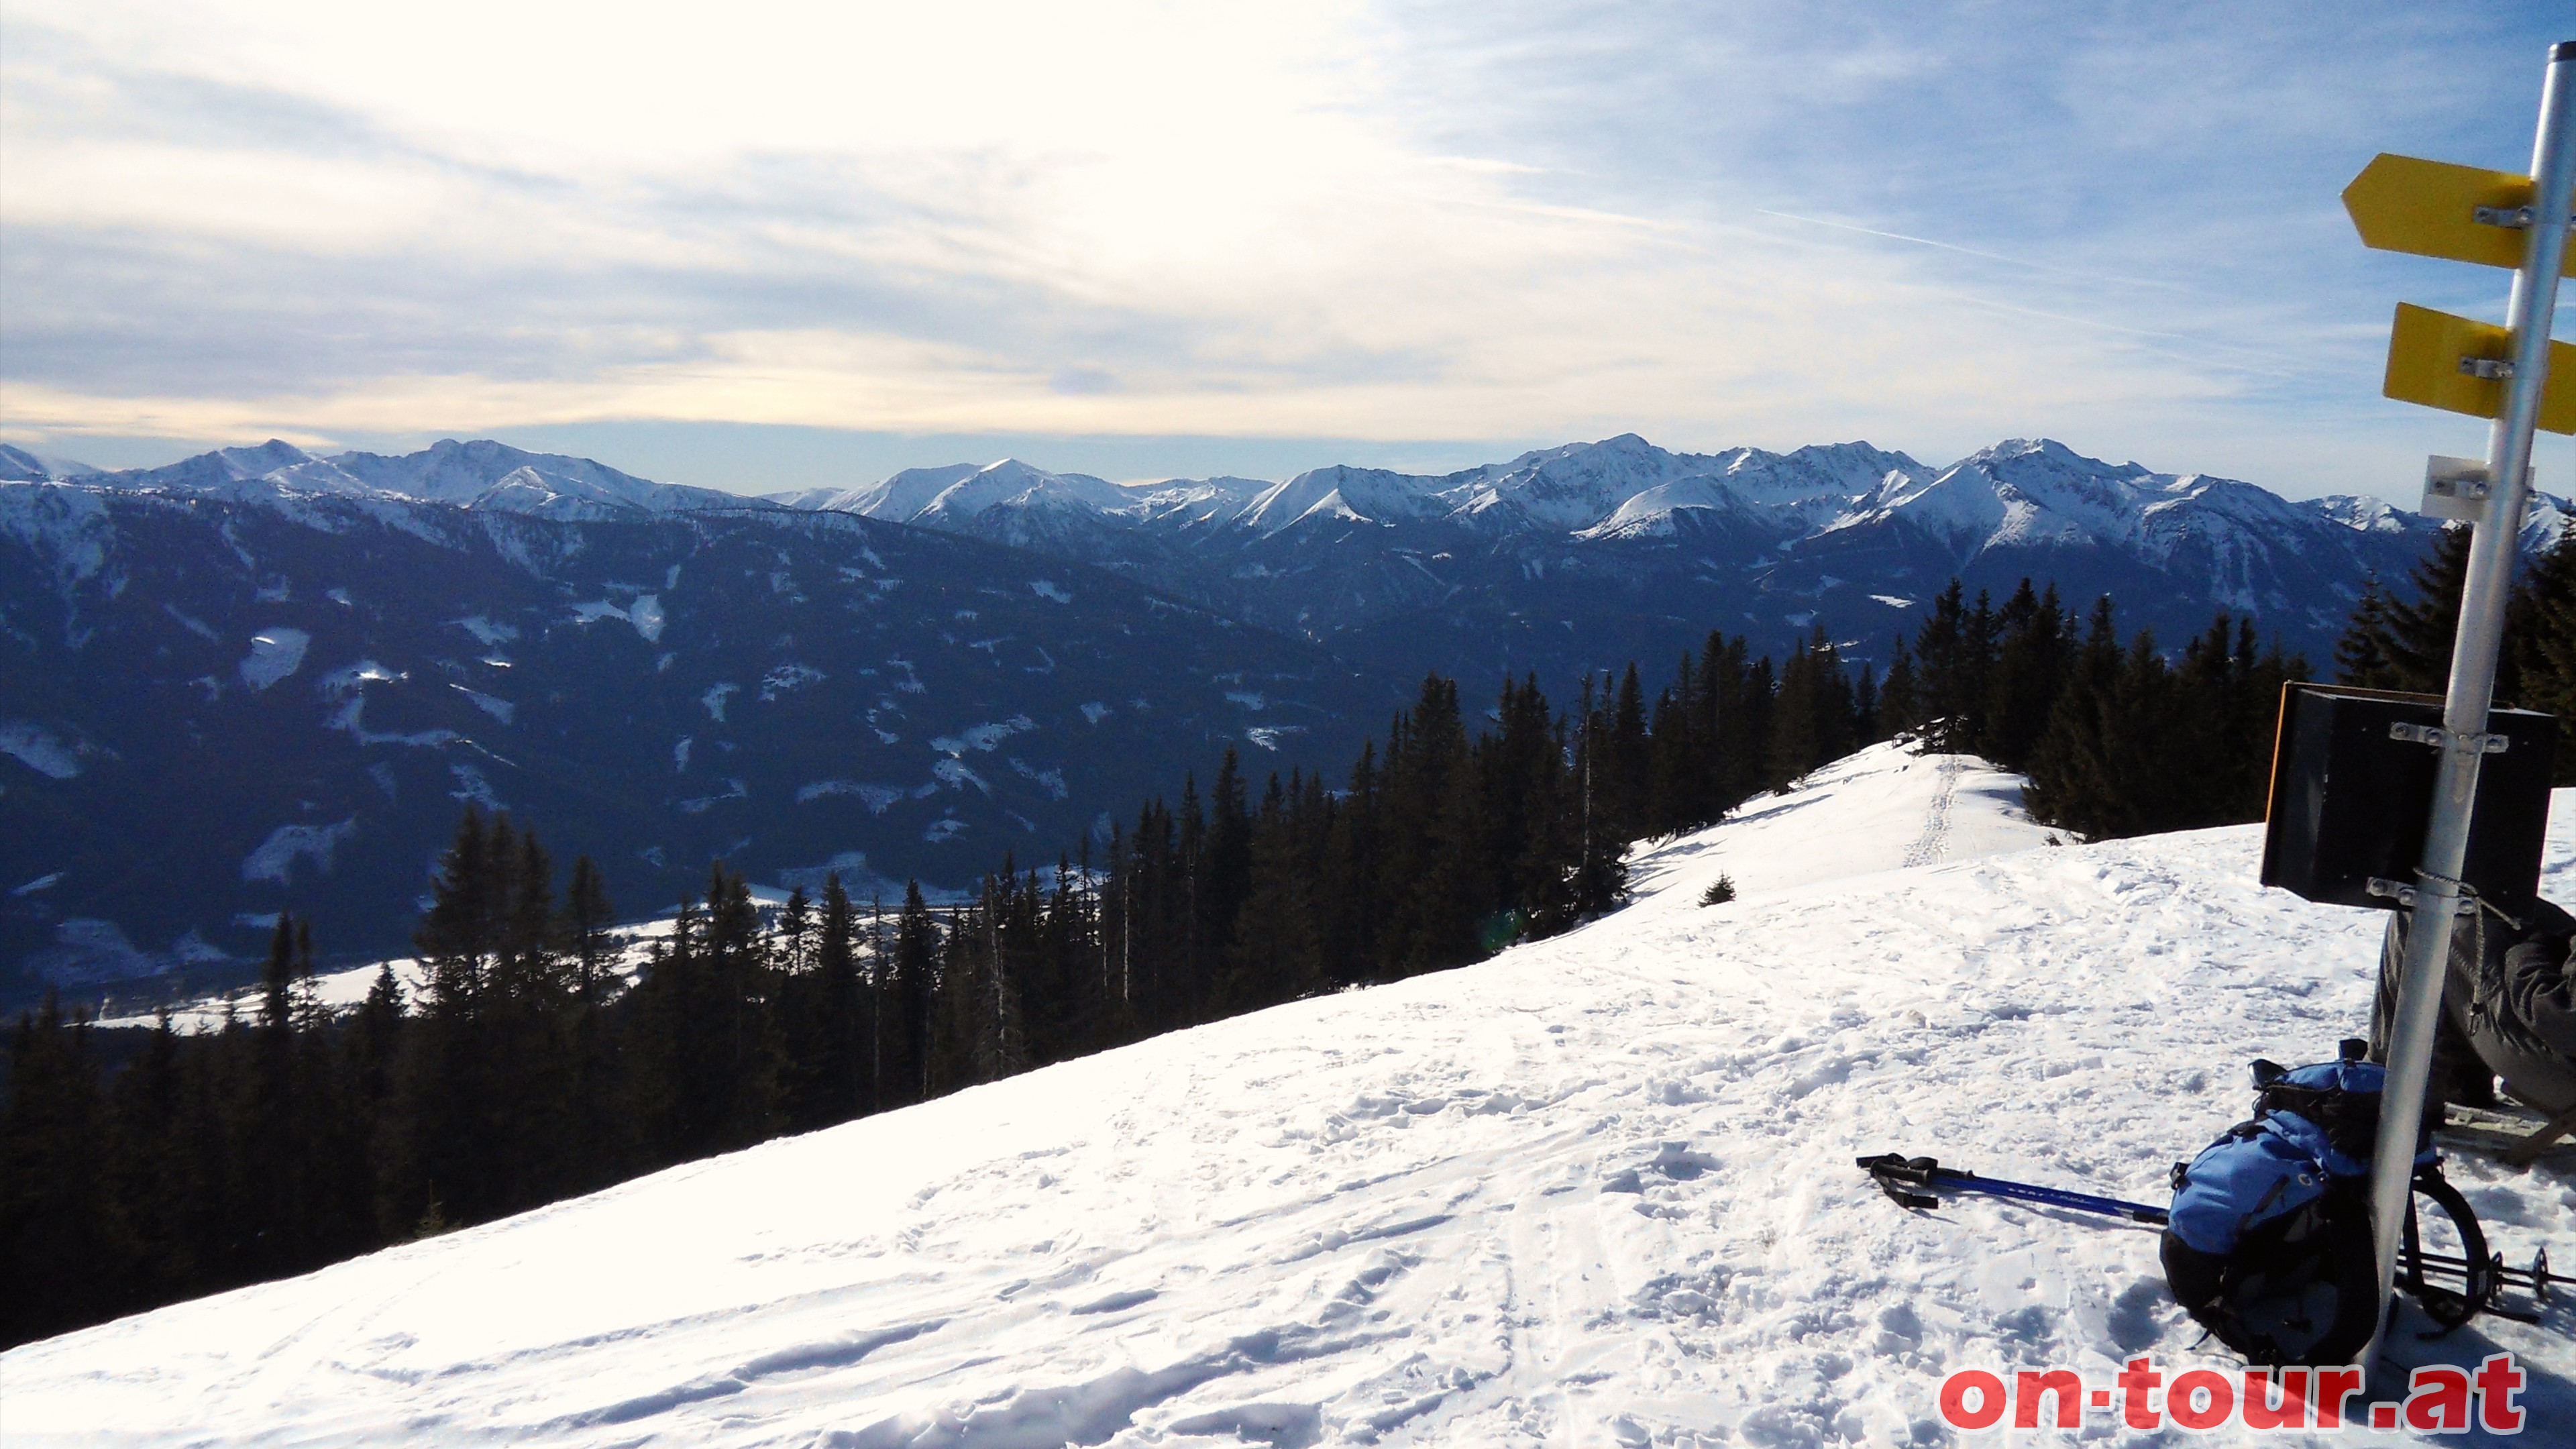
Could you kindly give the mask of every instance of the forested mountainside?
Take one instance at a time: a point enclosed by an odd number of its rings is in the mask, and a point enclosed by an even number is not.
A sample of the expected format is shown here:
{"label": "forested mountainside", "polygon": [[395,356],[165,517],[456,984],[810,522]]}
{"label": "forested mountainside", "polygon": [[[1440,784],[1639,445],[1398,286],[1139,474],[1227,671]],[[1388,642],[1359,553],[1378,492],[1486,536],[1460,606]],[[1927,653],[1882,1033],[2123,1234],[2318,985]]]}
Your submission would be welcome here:
{"label": "forested mountainside", "polygon": [[1054,848],[1228,747],[1289,764],[1340,760],[1403,696],[1369,684],[1314,644],[1227,620],[1096,570],[922,529],[769,508],[564,519],[370,496],[280,495],[249,499],[59,483],[0,484],[0,746],[10,828],[0,838],[0,952],[17,998],[50,981],[94,989],[123,978],[247,967],[280,908],[311,921],[332,953],[396,951],[463,803],[540,819],[563,852],[597,856],[631,912],[675,903],[717,856],[758,880],[783,884],[836,867],[863,899],[872,881],[970,883],[1012,849]]}

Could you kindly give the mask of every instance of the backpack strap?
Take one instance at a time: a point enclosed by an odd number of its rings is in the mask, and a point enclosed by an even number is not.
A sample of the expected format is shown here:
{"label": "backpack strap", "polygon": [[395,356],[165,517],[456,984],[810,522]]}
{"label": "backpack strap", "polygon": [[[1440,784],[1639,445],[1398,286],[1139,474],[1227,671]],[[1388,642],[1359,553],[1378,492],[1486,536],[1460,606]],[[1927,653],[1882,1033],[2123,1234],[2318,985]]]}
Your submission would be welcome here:
{"label": "backpack strap", "polygon": [[2417,1210],[2411,1199],[2404,1231],[2405,1255],[2409,1263],[2400,1274],[2397,1284],[2411,1294],[2445,1334],[2464,1325],[2485,1306],[2499,1286],[2482,1229],[2466,1198],[2435,1168],[2422,1168],[2413,1179],[2412,1196],[2428,1199],[2449,1218],[2461,1243],[2464,1283],[2459,1291],[2430,1284],[2424,1275]]}

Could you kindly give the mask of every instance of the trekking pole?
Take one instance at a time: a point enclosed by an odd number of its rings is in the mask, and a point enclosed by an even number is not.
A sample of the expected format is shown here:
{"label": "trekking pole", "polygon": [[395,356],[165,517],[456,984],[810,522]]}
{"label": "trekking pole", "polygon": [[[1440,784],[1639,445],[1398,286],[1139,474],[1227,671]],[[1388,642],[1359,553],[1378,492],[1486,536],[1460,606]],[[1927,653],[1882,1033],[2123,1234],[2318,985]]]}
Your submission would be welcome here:
{"label": "trekking pole", "polygon": [[[1942,1205],[1936,1193],[1985,1195],[2163,1226],[2169,1222],[2169,1210],[2119,1199],[1979,1175],[1970,1170],[1941,1167],[1936,1159],[1891,1153],[1855,1159],[1891,1200],[1908,1209],[1935,1209]],[[2539,1316],[2506,1309],[2494,1304],[2494,1289],[2508,1286],[2526,1291],[2546,1305],[2553,1284],[2576,1284],[2576,1277],[2552,1274],[2545,1249],[2537,1250],[2528,1268],[2507,1266],[2499,1253],[2474,1266],[2463,1256],[2424,1251],[2411,1241],[2402,1246],[2398,1266],[2419,1276],[2457,1278],[2470,1287],[2483,1278],[2488,1285],[2478,1309],[2526,1322],[2539,1322]]]}
{"label": "trekking pole", "polygon": [[[2545,1249],[2536,1251],[2530,1267],[2515,1267],[2504,1262],[2501,1254],[2494,1255],[2485,1266],[2483,1272],[2501,1284],[2530,1292],[2538,1301],[2547,1302],[2551,1285],[2576,1283],[2576,1278],[2551,1274]],[[2457,1255],[2417,1252],[2408,1256],[2407,1263],[2422,1265],[2423,1272],[2467,1278],[2469,1263]]]}
{"label": "trekking pole", "polygon": [[1907,1159],[1897,1152],[1856,1159],[1856,1165],[1869,1172],[1888,1197],[1909,1208],[1937,1208],[1941,1204],[1932,1191],[1981,1194],[2115,1217],[2161,1226],[2170,1218],[2166,1209],[2111,1198],[2007,1180],[1982,1177],[1969,1170],[1942,1167],[1931,1157]]}

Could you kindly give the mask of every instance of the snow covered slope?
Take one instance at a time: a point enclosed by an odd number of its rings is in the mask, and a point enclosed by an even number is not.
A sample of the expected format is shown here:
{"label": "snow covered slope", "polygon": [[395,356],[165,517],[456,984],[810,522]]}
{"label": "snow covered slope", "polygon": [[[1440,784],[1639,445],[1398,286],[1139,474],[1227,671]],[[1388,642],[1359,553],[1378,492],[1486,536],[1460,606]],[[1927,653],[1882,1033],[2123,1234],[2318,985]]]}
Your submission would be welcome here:
{"label": "snow covered slope", "polygon": [[[2200,1335],[2165,1298],[2150,1231],[1972,1199],[1926,1215],[1896,1209],[1851,1166],[1855,1154],[1900,1148],[1995,1172],[2157,1200],[2169,1166],[2244,1114],[2247,1058],[2314,1059],[2362,1022],[2378,918],[2257,889],[2252,828],[1970,857],[2021,839],[2008,794],[1973,765],[1881,755],[1646,859],[1656,886],[1631,910],[1484,965],[1278,1008],[643,1180],[585,1200],[16,1350],[0,1360],[11,1443],[450,1443],[1031,1446],[1070,1443],[1935,1444],[1938,1381],[1957,1367],[2076,1366],[2099,1383],[2131,1352],[2187,1364]],[[2547,1171],[2517,1179],[2475,1159],[2453,1167],[2505,1250],[2576,1255],[2576,1195]],[[2565,1306],[2534,1327],[2494,1319],[2411,1353],[2472,1362],[2493,1343],[2525,1355],[2539,1428],[2576,1414]],[[1814,871],[1840,851],[1864,871],[1929,840],[1942,862],[1827,880]],[[2562,895],[2576,884],[2576,831],[2557,829],[2549,866]],[[1750,888],[1731,906],[1689,904],[1721,867]]]}
{"label": "snow covered slope", "polygon": [[2060,841],[2058,834],[2032,822],[2021,808],[2022,779],[1968,755],[1917,755],[1905,744],[1877,744],[1814,772],[1789,789],[1750,800],[1717,827],[1639,850],[1629,860],[1638,902],[1630,912],[1691,908],[1721,873],[1748,895],[1883,871],[2013,852]]}

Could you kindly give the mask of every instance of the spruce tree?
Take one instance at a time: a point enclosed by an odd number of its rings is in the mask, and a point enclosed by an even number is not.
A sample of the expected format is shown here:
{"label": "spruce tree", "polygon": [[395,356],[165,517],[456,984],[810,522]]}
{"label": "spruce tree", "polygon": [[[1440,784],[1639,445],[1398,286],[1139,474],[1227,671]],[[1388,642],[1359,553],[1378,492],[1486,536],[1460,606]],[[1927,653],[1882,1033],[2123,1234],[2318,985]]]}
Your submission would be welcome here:
{"label": "spruce tree", "polygon": [[2517,596],[2509,632],[2512,637],[2517,687],[2516,704],[2557,716],[2560,731],[2555,760],[2555,784],[2576,784],[2576,528],[2570,528],[2533,566]]}
{"label": "spruce tree", "polygon": [[204,1196],[199,1147],[191,1141],[186,1115],[188,1054],[165,1005],[143,1049],[113,1083],[109,1097],[110,1132],[105,1147],[103,1194],[113,1216],[107,1229],[124,1264],[120,1273],[101,1263],[96,1307],[79,1315],[90,1322],[119,1312],[152,1307],[194,1291],[203,1276],[200,1241],[192,1215]]}
{"label": "spruce tree", "polygon": [[1775,789],[1851,752],[1856,742],[1853,702],[1836,646],[1829,641],[1822,626],[1816,626],[1808,646],[1790,655],[1781,672],[1766,759],[1765,783]]}
{"label": "spruce tree", "polygon": [[1198,875],[1196,939],[1204,943],[1206,966],[1211,978],[1221,971],[1226,950],[1235,938],[1238,914],[1250,887],[1252,826],[1237,752],[1230,746],[1225,750],[1209,801],[1208,827]]}
{"label": "spruce tree", "polygon": [[0,1294],[0,1342],[14,1345],[61,1331],[93,1316],[91,1275],[114,1274],[99,1145],[105,1134],[98,1073],[86,1013],[65,1013],[57,992],[49,987],[39,1010],[21,1015],[11,1042],[8,1101],[0,1119],[0,1270],[5,1270],[8,1291]]}
{"label": "spruce tree", "polygon": [[1299,800],[1272,774],[1253,825],[1251,888],[1238,922],[1221,1011],[1250,1010],[1309,994],[1321,988],[1324,976],[1314,898],[1316,862],[1305,838]]}
{"label": "spruce tree", "polygon": [[603,879],[592,859],[587,854],[576,857],[566,891],[561,929],[576,972],[575,988],[585,1001],[596,1001],[606,989],[610,947],[609,928],[614,922],[614,912]]}
{"label": "spruce tree", "polygon": [[[2446,687],[2472,536],[2470,527],[2445,527],[2412,572],[2413,599],[2397,599],[2371,579],[2335,651],[2340,683],[2373,688],[2440,695]],[[2499,674],[2499,693],[2510,698],[2510,677]]]}
{"label": "spruce tree", "polygon": [[929,1095],[936,963],[941,935],[916,881],[907,881],[905,899],[896,925],[890,970],[897,1031],[890,1055],[897,1069],[890,1074],[892,1104],[924,1100]]}
{"label": "spruce tree", "polygon": [[2050,720],[2035,749],[2025,801],[2034,818],[2092,837],[2118,833],[2119,801],[2123,787],[2107,744],[2120,684],[2123,658],[2116,630],[2113,601],[2105,595],[2096,601],[2084,642],[2070,670],[2067,685],[2051,708]]}
{"label": "spruce tree", "polygon": [[1918,730],[1922,722],[1910,649],[1901,633],[1893,645],[1888,668],[1879,688],[1878,711],[1878,732],[1881,738],[1897,738]]}
{"label": "spruce tree", "polygon": [[1601,742],[1600,777],[1595,781],[1608,829],[1624,842],[1645,833],[1650,815],[1651,751],[1641,681],[1635,663],[1628,663],[1609,702],[1607,725]]}
{"label": "spruce tree", "polygon": [[295,1267],[306,1246],[308,1194],[302,1176],[298,1137],[305,1106],[297,1089],[295,1041],[296,921],[282,910],[273,926],[269,954],[263,967],[259,1021],[250,1038],[240,1122],[241,1180],[249,1198],[245,1206],[252,1233],[239,1266],[248,1277],[267,1277]]}
{"label": "spruce tree", "polygon": [[1384,921],[1383,896],[1387,882],[1383,866],[1382,772],[1378,768],[1375,741],[1363,741],[1358,759],[1353,764],[1344,796],[1323,829],[1324,841],[1317,902],[1324,969],[1333,986],[1346,986],[1374,979]]}
{"label": "spruce tree", "polygon": [[[967,1008],[971,1013],[966,1035],[969,1048],[971,1082],[997,1082],[1027,1069],[1029,1061],[1021,979],[1018,923],[1022,905],[1010,861],[1001,876],[986,878],[982,900],[972,919],[973,932],[958,932],[950,944],[958,952]],[[1034,875],[1028,890],[1034,894]]]}
{"label": "spruce tree", "polygon": [[781,910],[775,927],[773,951],[777,969],[791,977],[812,969],[815,945],[813,904],[800,883],[795,885]]}
{"label": "spruce tree", "polygon": [[2047,726],[2054,701],[2065,687],[2072,649],[2069,625],[2052,582],[2042,594],[2035,594],[2027,576],[1995,617],[1996,640],[1993,661],[1988,670],[1987,698],[1975,747],[1978,754],[2009,770],[2024,770]]}
{"label": "spruce tree", "polygon": [[398,1071],[403,1052],[406,1009],[404,992],[390,962],[384,962],[341,1039],[342,1063],[339,1074],[350,1097],[353,1132],[363,1154],[348,1166],[345,1191],[367,1203],[373,1241],[385,1241],[406,1223],[392,1205],[404,1174],[397,1160],[410,1134],[398,1113]]}
{"label": "spruce tree", "polygon": [[827,876],[820,921],[815,936],[813,972],[821,1051],[815,1094],[809,1100],[809,1120],[819,1125],[848,1119],[874,1107],[868,1099],[868,1002],[859,966],[854,911],[837,873]]}
{"label": "spruce tree", "polygon": [[1926,743],[1944,753],[1973,753],[1986,735],[1997,621],[1988,597],[1981,592],[1973,609],[1965,604],[1962,584],[1956,578],[1933,600],[1930,612],[1914,641],[1915,690]]}

